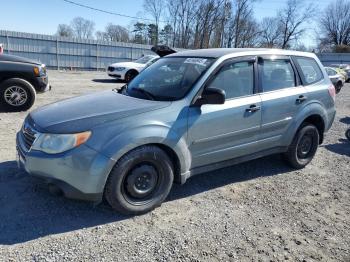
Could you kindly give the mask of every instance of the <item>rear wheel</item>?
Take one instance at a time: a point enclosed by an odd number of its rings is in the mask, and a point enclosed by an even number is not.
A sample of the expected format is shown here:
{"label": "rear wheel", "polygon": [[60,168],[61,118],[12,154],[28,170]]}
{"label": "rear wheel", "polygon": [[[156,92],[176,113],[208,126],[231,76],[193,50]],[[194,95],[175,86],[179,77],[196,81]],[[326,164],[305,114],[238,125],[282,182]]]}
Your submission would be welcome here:
{"label": "rear wheel", "polygon": [[25,111],[29,109],[35,102],[36,94],[34,87],[27,81],[23,79],[17,78],[14,78],[3,81],[0,85],[0,105],[4,106],[5,110],[12,111]]}
{"label": "rear wheel", "polygon": [[130,214],[135,215],[145,213],[161,205],[168,195],[172,186],[174,177],[173,170],[173,165],[167,154],[162,150],[155,146],[143,146],[128,153],[120,159],[111,172],[106,184],[104,195],[108,203],[117,211],[124,214]]}
{"label": "rear wheel", "polygon": [[306,123],[306,124],[302,125],[295,136],[293,140],[286,153],[284,153],[284,157],[288,164],[293,168],[300,169],[304,167],[311,162],[317,150],[319,143],[319,134],[318,129],[314,125]]}
{"label": "rear wheel", "polygon": [[126,73],[125,77],[125,81],[128,83],[129,82],[138,75],[138,72],[135,70],[130,70]]}

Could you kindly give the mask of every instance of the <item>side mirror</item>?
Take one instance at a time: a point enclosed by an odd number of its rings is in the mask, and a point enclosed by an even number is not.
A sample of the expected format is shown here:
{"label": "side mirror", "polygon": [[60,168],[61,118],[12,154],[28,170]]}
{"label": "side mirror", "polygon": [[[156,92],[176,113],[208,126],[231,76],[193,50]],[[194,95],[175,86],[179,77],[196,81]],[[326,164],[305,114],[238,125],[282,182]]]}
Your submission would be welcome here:
{"label": "side mirror", "polygon": [[200,106],[206,104],[224,104],[226,95],[224,90],[216,88],[205,88],[202,93],[200,97],[198,97],[194,104],[196,106]]}

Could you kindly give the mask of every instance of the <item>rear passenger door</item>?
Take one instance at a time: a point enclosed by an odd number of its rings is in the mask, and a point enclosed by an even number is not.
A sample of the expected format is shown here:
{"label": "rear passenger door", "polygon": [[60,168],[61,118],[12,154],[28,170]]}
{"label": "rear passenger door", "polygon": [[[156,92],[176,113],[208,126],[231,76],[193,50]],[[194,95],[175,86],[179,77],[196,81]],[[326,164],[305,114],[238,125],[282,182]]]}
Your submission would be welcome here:
{"label": "rear passenger door", "polygon": [[306,90],[301,84],[300,78],[290,56],[278,56],[272,55],[259,57],[258,65],[259,69],[259,87],[262,103],[262,117],[261,134],[260,138],[261,142],[261,150],[281,146],[281,140],[282,136],[297,113],[301,109],[303,104],[307,98],[306,94]]}

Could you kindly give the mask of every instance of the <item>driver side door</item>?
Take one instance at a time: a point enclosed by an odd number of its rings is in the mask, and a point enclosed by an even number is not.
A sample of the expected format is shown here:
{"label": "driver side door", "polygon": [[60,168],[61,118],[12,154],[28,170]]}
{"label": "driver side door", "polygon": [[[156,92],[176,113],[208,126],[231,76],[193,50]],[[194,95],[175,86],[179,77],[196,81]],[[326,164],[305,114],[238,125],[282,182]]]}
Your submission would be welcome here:
{"label": "driver side door", "polygon": [[192,164],[191,168],[199,167],[213,163],[228,160],[258,151],[258,143],[261,120],[261,98],[257,91],[257,67],[255,57],[247,57],[236,59],[225,62],[217,72],[211,78],[204,88],[218,88],[224,90],[226,94],[226,100],[224,104],[214,105],[191,106],[189,109],[188,126],[188,142],[190,151],[192,155]]}

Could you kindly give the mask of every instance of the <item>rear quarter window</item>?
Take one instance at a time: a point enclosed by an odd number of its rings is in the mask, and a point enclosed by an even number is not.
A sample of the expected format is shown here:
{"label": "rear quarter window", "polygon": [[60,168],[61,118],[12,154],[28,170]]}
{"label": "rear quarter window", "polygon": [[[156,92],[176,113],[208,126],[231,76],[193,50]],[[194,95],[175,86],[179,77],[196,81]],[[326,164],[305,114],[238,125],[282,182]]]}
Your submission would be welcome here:
{"label": "rear quarter window", "polygon": [[301,57],[295,57],[295,60],[299,68],[299,69],[304,85],[307,85],[315,83],[323,79],[323,74],[318,64],[313,58]]}

